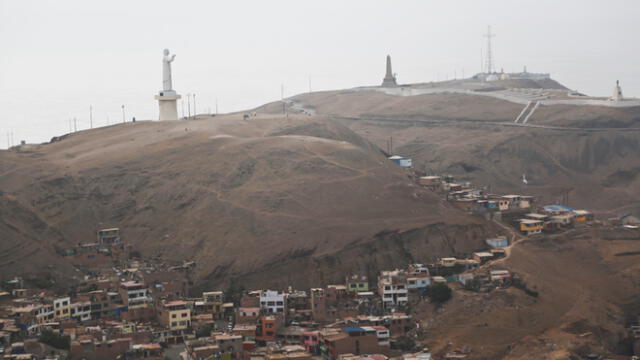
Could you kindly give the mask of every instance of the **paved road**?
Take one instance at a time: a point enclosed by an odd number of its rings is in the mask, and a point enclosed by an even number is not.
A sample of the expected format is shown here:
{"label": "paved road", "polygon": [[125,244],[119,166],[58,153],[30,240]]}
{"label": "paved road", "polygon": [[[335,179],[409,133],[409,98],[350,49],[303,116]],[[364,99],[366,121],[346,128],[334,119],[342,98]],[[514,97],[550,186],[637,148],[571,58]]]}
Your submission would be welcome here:
{"label": "paved road", "polygon": [[518,127],[564,131],[594,132],[613,131],[620,131],[624,132],[633,131],[640,131],[640,128],[585,128],[563,127],[550,126],[527,124],[508,122],[487,121],[458,119],[450,119],[446,120],[440,119],[413,119],[393,118],[371,117],[351,117],[327,114],[319,114],[321,115],[325,115],[335,119],[351,120],[356,121],[365,120],[383,122],[394,122],[396,123],[400,121],[417,123],[440,124],[446,124],[461,123],[466,124],[498,126],[513,127]]}

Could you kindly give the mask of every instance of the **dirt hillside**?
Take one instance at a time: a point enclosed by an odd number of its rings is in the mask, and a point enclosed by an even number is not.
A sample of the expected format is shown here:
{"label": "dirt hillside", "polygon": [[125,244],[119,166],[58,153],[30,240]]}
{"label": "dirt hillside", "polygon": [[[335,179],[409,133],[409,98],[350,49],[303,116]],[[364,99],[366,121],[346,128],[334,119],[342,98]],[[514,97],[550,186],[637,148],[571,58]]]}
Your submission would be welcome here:
{"label": "dirt hillside", "polygon": [[[542,106],[531,116],[526,126],[516,126],[513,122],[525,106],[492,97],[460,94],[439,94],[408,96],[392,96],[373,91],[334,91],[299,95],[290,99],[298,108],[332,117],[386,151],[392,141],[394,154],[411,157],[418,171],[431,174],[452,174],[460,180],[486,186],[492,191],[500,193],[521,192],[539,196],[543,201],[556,203],[568,192],[570,205],[590,208],[605,213],[609,211],[619,214],[631,211],[640,211],[640,159],[637,155],[640,150],[640,107],[621,108],[566,105]],[[524,173],[529,185],[525,186],[521,180]],[[257,111],[270,111],[268,106]]]}
{"label": "dirt hillside", "polygon": [[625,327],[636,319],[640,306],[637,296],[640,286],[638,255],[640,233],[636,230],[587,229],[575,229],[567,234],[537,236],[515,244],[508,260],[491,265],[495,269],[509,269],[523,280],[528,289],[536,292],[536,297],[516,288],[499,289],[489,293],[478,293],[461,289],[456,290],[452,301],[432,316],[427,316],[426,329],[422,339],[436,353],[465,348],[471,349],[471,359],[534,359],[549,358],[568,359],[570,354],[581,355],[600,353],[629,354],[631,347]]}
{"label": "dirt hillside", "polygon": [[[375,271],[376,266],[396,266],[407,259],[391,256],[399,252],[425,256],[436,256],[453,251],[467,252],[481,247],[488,230],[483,222],[444,207],[437,196],[413,185],[408,173],[386,159],[379,149],[342,125],[326,119],[303,116],[260,116],[244,119],[240,114],[176,122],[140,122],[75,133],[54,143],[0,152],[1,188],[26,214],[5,225],[19,230],[8,234],[2,245],[12,249],[23,242],[20,232],[32,227],[37,218],[57,236],[50,238],[32,235],[49,250],[53,238],[58,249],[95,240],[95,230],[116,225],[122,229],[124,239],[144,255],[178,260],[187,259],[197,261],[196,276],[201,285],[234,278],[268,286],[315,285],[338,280],[349,270]],[[339,255],[373,242],[390,248],[383,240],[388,238],[398,245],[373,257],[350,262]],[[23,266],[14,264],[0,269],[1,274],[19,272]],[[22,251],[6,254],[22,261]],[[274,275],[288,273],[288,278]]]}

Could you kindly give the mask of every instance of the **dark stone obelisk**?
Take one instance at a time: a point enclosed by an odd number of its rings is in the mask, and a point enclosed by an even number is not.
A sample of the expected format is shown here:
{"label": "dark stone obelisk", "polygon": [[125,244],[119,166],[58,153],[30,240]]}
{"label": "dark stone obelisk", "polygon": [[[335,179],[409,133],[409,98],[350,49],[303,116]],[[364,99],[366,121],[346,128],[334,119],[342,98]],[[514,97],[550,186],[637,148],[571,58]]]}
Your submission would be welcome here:
{"label": "dark stone obelisk", "polygon": [[383,80],[382,85],[384,87],[390,87],[397,86],[396,79],[392,71],[391,60],[390,55],[387,55],[386,62],[386,74]]}

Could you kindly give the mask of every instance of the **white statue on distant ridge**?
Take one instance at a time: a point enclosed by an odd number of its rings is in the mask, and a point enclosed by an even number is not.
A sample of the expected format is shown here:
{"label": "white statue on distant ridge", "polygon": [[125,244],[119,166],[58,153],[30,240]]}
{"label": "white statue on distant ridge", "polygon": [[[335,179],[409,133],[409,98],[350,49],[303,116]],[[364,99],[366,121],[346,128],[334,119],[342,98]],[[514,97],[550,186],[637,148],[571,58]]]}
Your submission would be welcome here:
{"label": "white statue on distant ridge", "polygon": [[175,59],[176,54],[169,55],[169,49],[164,49],[163,64],[163,91],[168,91],[173,90],[172,86],[171,62]]}

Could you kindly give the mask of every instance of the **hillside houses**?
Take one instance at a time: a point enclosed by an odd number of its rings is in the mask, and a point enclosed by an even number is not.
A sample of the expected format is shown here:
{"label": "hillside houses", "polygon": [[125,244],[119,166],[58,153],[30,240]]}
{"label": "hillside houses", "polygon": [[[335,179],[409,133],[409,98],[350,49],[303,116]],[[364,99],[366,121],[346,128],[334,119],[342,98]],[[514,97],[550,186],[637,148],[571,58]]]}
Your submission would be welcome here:
{"label": "hillside houses", "polygon": [[549,205],[536,209],[537,212],[526,213],[522,218],[513,219],[513,222],[520,232],[526,235],[538,234],[542,232],[550,232],[557,231],[591,222],[594,219],[593,214],[585,210],[576,210],[565,206],[557,205]]}
{"label": "hillside houses", "polygon": [[420,185],[442,194],[447,202],[453,206],[472,214],[481,215],[488,219],[502,220],[503,218],[509,218],[516,229],[524,235],[532,235],[539,234],[545,231],[557,231],[577,225],[588,223],[594,219],[593,214],[586,210],[578,210],[560,205],[551,205],[536,207],[536,200],[534,196],[515,194],[501,195],[486,193],[484,189],[475,187],[468,183],[463,184],[455,182],[453,176],[442,176],[430,175],[417,178],[417,183]]}
{"label": "hillside houses", "polygon": [[[2,283],[0,290],[0,350],[12,354],[21,351],[23,341],[36,341],[45,333],[68,340],[68,347],[61,352],[60,359],[163,358],[166,345],[180,346],[184,359],[197,359],[209,357],[228,359],[262,358],[266,359],[357,358],[385,359],[403,354],[395,345],[398,337],[413,336],[417,327],[410,308],[428,300],[429,289],[436,284],[488,291],[508,284],[512,274],[503,269],[491,269],[483,266],[504,255],[503,247],[509,245],[506,236],[487,239],[487,250],[473,253],[466,258],[445,257],[427,262],[415,262],[398,269],[383,270],[376,274],[345,274],[340,282],[310,289],[256,289],[245,291],[231,303],[223,290],[213,288],[195,295],[188,290],[190,271],[196,264],[190,262],[164,263],[148,259],[112,257],[106,266],[101,260],[81,267],[85,273],[83,282],[71,292],[58,294],[46,290],[25,288],[23,280],[19,278]],[[101,232],[97,243],[110,247],[124,243],[114,228]]]}

